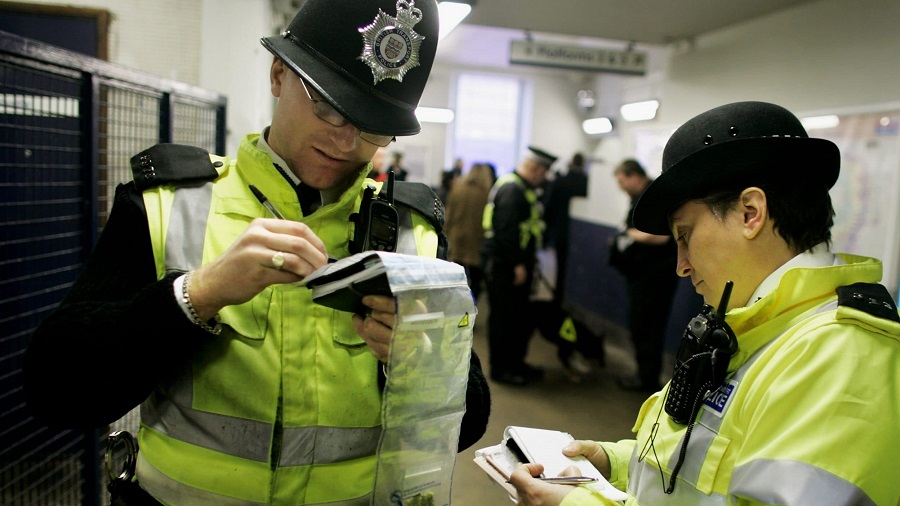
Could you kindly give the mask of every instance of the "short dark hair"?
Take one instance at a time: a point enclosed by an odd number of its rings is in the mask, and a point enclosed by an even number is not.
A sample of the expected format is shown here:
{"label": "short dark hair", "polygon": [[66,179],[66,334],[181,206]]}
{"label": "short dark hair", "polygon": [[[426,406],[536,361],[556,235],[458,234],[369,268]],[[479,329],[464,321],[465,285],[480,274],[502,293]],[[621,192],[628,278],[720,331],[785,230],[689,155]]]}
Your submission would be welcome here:
{"label": "short dark hair", "polygon": [[[830,247],[831,243],[831,229],[834,223],[835,214],[828,190],[824,188],[807,188],[802,191],[779,184],[763,184],[758,186],[766,195],[769,214],[773,222],[774,229],[787,243],[792,250],[798,254],[809,250],[818,244],[824,242]],[[714,193],[700,199],[717,218],[724,221],[727,214],[737,203],[744,188],[735,188]]]}
{"label": "short dark hair", "polygon": [[619,164],[613,172],[617,174],[620,173],[627,177],[638,175],[643,178],[647,177],[646,171],[639,162],[634,159],[626,159]]}

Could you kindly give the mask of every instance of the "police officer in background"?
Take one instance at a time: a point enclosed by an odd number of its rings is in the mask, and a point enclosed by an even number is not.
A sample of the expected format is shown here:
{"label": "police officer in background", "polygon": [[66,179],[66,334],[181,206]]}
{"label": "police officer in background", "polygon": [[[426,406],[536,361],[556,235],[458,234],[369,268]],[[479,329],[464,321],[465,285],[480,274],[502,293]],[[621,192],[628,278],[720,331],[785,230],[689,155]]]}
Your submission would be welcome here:
{"label": "police officer in background", "polygon": [[[833,142],[809,137],[798,119],[784,107],[762,102],[740,102],[720,106],[691,119],[674,133],[663,151],[663,172],[643,194],[633,214],[636,228],[652,234],[672,233],[678,244],[677,273],[688,278],[710,307],[695,318],[683,338],[674,377],[662,391],[644,402],[636,423],[636,439],[616,442],[575,441],[563,450],[566,455],[585,455],[618,489],[629,492],[625,505],[701,504],[706,505],[900,505],[896,463],[900,448],[900,321],[895,303],[883,285],[881,260],[829,251],[834,212],[828,191],[838,179],[841,154]],[[614,504],[589,487],[554,486],[530,477],[543,471],[539,464],[521,465],[510,477],[525,505],[594,505]]]}
{"label": "police officer in background", "polygon": [[535,147],[529,147],[515,171],[499,178],[493,186],[484,214],[485,241],[482,246],[483,269],[485,273],[489,304],[488,329],[490,374],[493,381],[520,386],[543,377],[543,371],[524,362],[533,328],[528,311],[537,251],[541,246],[543,232],[542,209],[537,191],[544,182],[548,171],[557,157]]}
{"label": "police officer in background", "polygon": [[[141,403],[137,482],[127,493],[129,504],[371,504],[382,419],[383,364],[388,359],[396,308],[392,297],[365,296],[366,315],[354,315],[313,304],[310,291],[294,285],[332,258],[345,258],[355,250],[351,217],[358,213],[368,185],[383,188],[367,177],[373,153],[399,136],[417,134],[421,129],[414,113],[432,67],[439,32],[436,0],[306,0],[285,32],[260,41],[274,55],[270,69],[271,92],[277,99],[271,124],[260,134],[246,135],[235,158],[211,156],[202,150],[169,144],[155,146],[132,158],[135,181],[118,187],[110,219],[80,276],[60,307],[37,328],[24,361],[25,387],[30,408],[38,420],[54,426],[93,428],[112,423]],[[393,196],[400,215],[401,253],[445,257],[439,201],[426,184],[397,182]],[[468,448],[484,434],[489,411],[489,392],[476,355],[472,354],[458,449]],[[286,219],[274,219],[248,188],[252,183]]]}

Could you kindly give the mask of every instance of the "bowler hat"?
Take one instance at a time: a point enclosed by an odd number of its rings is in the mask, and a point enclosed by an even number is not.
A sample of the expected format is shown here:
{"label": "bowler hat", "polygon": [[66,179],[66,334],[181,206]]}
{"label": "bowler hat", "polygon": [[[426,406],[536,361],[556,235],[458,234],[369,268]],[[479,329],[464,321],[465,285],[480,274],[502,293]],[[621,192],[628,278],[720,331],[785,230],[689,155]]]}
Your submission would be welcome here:
{"label": "bowler hat", "polygon": [[733,103],[717,107],[694,117],[675,131],[667,143],[663,153],[662,174],[651,183],[641,196],[634,210],[633,219],[636,228],[651,234],[666,235],[670,233],[668,216],[685,201],[704,197],[716,191],[766,184],[803,184],[828,191],[839,176],[840,154],[836,144],[824,139],[810,138],[797,117],[783,107],[769,103],[748,101]]}
{"label": "bowler hat", "polygon": [[415,111],[429,76],[436,51],[439,25],[436,0],[307,0],[281,35],[262,38],[261,43],[295,72],[307,81],[330,104],[360,130],[381,135],[415,135],[421,130]]}

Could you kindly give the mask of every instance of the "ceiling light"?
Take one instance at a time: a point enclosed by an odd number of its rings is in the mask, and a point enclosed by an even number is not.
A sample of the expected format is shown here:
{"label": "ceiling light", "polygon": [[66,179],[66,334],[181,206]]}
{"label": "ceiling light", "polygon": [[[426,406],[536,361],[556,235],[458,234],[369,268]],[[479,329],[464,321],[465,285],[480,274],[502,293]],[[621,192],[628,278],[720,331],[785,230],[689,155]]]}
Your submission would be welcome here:
{"label": "ceiling light", "polygon": [[453,121],[455,116],[454,112],[449,109],[425,107],[418,107],[415,111],[415,115],[420,122],[429,123],[449,123]]}
{"label": "ceiling light", "polygon": [[464,1],[466,0],[458,0],[454,1],[441,1],[438,6],[439,8],[439,33],[438,40],[440,41],[454,29],[471,11],[474,0]]}
{"label": "ceiling light", "polygon": [[655,118],[659,103],[657,100],[649,100],[645,101],[632,103],[622,105],[620,109],[620,114],[625,121],[638,121],[647,120]]}
{"label": "ceiling light", "polygon": [[823,116],[809,117],[801,119],[802,124],[806,130],[827,129],[837,127],[839,123],[839,117],[835,115],[825,115]]}
{"label": "ceiling light", "polygon": [[611,132],[613,127],[610,119],[606,117],[597,117],[599,118],[594,118],[583,121],[582,126],[584,132],[589,135],[603,134]]}

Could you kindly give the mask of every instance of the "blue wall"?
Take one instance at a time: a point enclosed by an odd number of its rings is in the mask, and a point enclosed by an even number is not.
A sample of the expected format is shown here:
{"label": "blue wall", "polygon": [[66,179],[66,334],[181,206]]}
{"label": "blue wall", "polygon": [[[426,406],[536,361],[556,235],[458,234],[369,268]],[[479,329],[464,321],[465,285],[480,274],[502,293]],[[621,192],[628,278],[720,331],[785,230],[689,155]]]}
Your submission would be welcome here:
{"label": "blue wall", "polygon": [[[587,222],[572,218],[570,227],[570,249],[566,282],[566,302],[581,312],[585,312],[594,317],[621,328],[627,333],[627,302],[625,281],[623,276],[608,265],[608,240],[618,231],[611,227]],[[666,337],[667,351],[674,353],[677,348],[680,338],[689,320],[700,312],[703,302],[703,298],[696,294],[688,278],[680,280],[669,319]]]}

